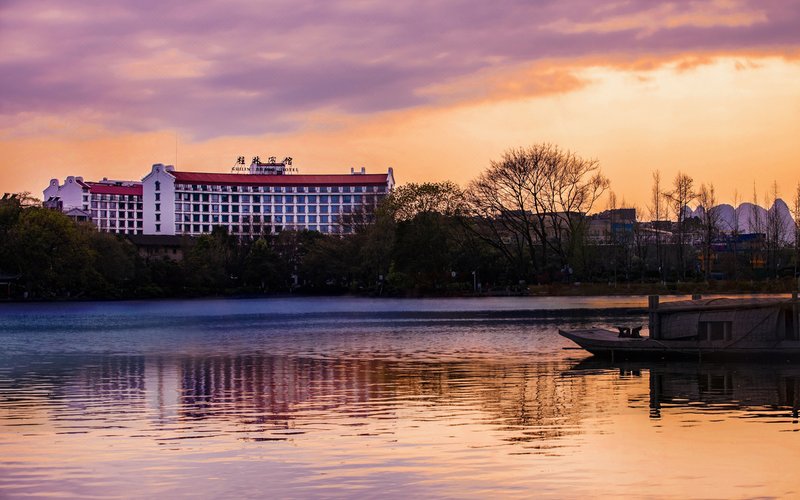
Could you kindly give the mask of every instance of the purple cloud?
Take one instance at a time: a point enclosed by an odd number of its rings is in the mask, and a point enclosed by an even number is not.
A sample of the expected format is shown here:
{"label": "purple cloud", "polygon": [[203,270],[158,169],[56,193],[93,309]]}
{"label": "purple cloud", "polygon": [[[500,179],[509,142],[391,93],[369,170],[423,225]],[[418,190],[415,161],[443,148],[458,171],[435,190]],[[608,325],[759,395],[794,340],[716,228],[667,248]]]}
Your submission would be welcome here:
{"label": "purple cloud", "polygon": [[327,108],[350,114],[364,114],[431,104],[432,95],[421,90],[497,67],[533,62],[541,59],[615,55],[651,56],[694,51],[784,50],[800,44],[800,5],[790,2],[679,2],[666,4],[632,0],[601,6],[590,0],[469,2],[460,0],[433,2],[413,0],[392,5],[368,0],[352,2],[273,1],[261,4],[245,1],[219,2],[140,1],[29,2],[10,0],[0,8],[0,86],[0,127],[11,127],[20,114],[90,115],[109,128],[124,130],[178,129],[197,138],[278,131],[300,126],[306,114]]}

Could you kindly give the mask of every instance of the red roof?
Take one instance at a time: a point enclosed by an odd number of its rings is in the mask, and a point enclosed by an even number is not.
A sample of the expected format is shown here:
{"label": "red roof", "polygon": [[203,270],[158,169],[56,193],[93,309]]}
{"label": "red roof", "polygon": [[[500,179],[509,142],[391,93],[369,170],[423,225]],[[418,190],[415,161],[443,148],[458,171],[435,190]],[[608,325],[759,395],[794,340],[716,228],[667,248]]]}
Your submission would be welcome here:
{"label": "red roof", "polygon": [[176,182],[187,184],[246,185],[294,186],[299,185],[386,185],[388,174],[326,174],[306,175],[302,174],[272,175],[233,174],[219,173],[207,173],[174,171],[170,173],[176,178]]}
{"label": "red roof", "polygon": [[91,193],[101,194],[122,195],[131,195],[142,196],[143,189],[141,184],[129,185],[124,186],[101,183],[88,183]]}

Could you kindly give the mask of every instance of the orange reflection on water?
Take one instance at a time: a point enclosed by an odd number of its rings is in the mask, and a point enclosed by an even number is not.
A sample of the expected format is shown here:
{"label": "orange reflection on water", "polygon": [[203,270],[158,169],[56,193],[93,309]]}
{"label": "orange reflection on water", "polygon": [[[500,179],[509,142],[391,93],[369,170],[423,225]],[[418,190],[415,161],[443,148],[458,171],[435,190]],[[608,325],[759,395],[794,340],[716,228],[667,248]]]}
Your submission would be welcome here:
{"label": "orange reflection on water", "polygon": [[442,363],[352,359],[313,359],[252,353],[245,355],[154,357],[136,356],[60,356],[23,363],[0,374],[0,488],[12,496],[31,494],[122,496],[205,496],[322,495],[403,495],[575,497],[593,495],[672,497],[741,497],[797,494],[797,481],[792,471],[800,452],[793,408],[797,407],[800,371],[790,367],[653,364],[614,366],[557,359],[537,364],[489,359]]}

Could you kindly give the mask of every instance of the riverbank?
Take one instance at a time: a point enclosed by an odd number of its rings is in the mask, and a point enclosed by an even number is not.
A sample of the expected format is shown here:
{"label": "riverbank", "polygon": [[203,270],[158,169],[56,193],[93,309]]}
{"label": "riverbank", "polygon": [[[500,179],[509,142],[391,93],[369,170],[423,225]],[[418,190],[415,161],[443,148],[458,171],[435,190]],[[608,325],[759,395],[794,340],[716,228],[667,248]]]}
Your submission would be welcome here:
{"label": "riverbank", "polygon": [[310,290],[299,288],[293,293],[261,293],[248,289],[189,289],[179,293],[172,293],[162,290],[147,289],[134,293],[120,293],[108,296],[25,297],[17,295],[0,299],[0,303],[70,302],[143,300],[148,301],[205,299],[225,298],[230,299],[281,299],[293,297],[320,298],[348,297],[385,299],[408,298],[467,298],[538,297],[583,297],[716,294],[729,295],[774,294],[787,294],[798,290],[797,282],[789,277],[783,280],[761,281],[728,281],[649,283],[562,283],[508,287],[484,288],[480,292],[451,288],[432,290],[413,289],[409,290]]}

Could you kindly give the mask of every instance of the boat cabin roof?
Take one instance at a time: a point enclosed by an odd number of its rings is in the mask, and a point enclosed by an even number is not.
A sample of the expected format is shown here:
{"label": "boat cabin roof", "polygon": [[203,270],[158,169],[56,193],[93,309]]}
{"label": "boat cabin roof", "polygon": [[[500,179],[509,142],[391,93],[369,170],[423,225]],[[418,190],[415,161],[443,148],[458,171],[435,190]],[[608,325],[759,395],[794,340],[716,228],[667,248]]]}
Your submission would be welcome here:
{"label": "boat cabin roof", "polygon": [[696,300],[685,300],[659,303],[657,311],[662,312],[680,312],[720,310],[737,310],[756,309],[774,307],[778,307],[792,304],[792,298],[705,298]]}

